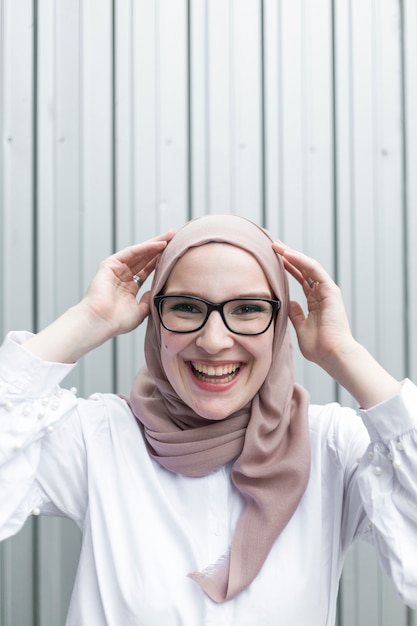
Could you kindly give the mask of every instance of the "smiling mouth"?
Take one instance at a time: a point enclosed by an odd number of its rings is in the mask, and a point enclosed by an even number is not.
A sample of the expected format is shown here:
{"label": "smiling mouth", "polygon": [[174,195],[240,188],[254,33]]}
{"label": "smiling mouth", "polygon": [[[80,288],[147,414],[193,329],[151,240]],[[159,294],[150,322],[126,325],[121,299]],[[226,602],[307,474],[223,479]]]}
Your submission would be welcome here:
{"label": "smiling mouth", "polygon": [[241,364],[239,363],[235,363],[218,366],[211,366],[195,362],[191,362],[191,368],[194,374],[200,381],[220,384],[221,383],[226,383],[232,381],[237,375],[240,370]]}

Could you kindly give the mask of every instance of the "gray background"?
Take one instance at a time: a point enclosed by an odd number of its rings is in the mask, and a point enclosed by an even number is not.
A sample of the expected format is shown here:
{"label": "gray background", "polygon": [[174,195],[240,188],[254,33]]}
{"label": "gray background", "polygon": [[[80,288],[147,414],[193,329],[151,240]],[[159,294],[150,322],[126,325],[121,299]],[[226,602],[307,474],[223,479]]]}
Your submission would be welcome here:
{"label": "gray background", "polygon": [[[100,260],[118,248],[143,239],[204,213],[239,213],[267,226],[275,236],[321,260],[342,287],[355,334],[395,376],[417,378],[417,5],[410,0],[0,0],[0,330],[40,328],[81,297]],[[20,534],[0,546],[0,626],[56,626],[64,623],[79,547],[79,532],[65,520],[31,519]],[[343,573],[338,626],[417,626],[417,617],[400,603],[367,546],[353,549]],[[142,358],[143,328],[87,356],[67,382],[85,395],[97,390],[126,392]],[[352,405],[352,400],[321,372],[296,356],[299,380],[309,388],[314,402],[337,400]]]}

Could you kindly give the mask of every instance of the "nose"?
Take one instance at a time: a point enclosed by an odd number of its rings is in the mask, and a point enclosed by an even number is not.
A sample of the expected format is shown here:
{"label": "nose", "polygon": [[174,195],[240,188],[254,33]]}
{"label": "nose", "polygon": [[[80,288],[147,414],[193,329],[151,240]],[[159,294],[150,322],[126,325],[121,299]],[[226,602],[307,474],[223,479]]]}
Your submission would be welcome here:
{"label": "nose", "polygon": [[216,354],[227,348],[233,347],[234,341],[233,335],[226,327],[218,311],[212,311],[208,318],[206,323],[199,332],[196,341],[197,346],[211,354]]}

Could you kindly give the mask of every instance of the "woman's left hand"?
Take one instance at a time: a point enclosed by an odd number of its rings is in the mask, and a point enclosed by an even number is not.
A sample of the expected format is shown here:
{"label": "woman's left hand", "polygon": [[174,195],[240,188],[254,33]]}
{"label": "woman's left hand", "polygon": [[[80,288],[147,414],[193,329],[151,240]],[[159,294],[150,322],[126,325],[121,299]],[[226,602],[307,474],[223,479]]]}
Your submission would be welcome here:
{"label": "woman's left hand", "polygon": [[400,389],[400,383],[385,370],[364,347],[355,340],[351,331],[342,296],[341,291],[329,275],[317,261],[301,253],[291,249],[278,241],[271,246],[282,257],[285,269],[299,282],[306,297],[307,307],[307,315],[299,302],[291,301],[289,308],[289,317],[295,329],[300,349],[304,357],[320,366],[339,383],[348,390],[363,408],[368,408],[398,393]]}
{"label": "woman's left hand", "polygon": [[285,269],[298,281],[305,295],[308,311],[306,315],[301,304],[295,301],[290,302],[289,316],[296,332],[300,349],[304,357],[322,366],[326,365],[333,355],[342,353],[354,341],[348,320],[340,289],[320,264],[310,257],[289,248],[280,242],[273,242],[273,249],[282,257]]}

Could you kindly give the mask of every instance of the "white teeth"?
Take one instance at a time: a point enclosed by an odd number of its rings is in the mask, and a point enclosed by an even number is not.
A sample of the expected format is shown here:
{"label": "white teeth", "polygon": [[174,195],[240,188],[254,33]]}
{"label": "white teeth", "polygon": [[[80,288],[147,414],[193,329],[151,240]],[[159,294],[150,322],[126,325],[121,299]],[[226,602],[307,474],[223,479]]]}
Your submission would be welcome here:
{"label": "white teeth", "polygon": [[226,365],[214,366],[202,364],[200,363],[192,362],[192,368],[198,372],[207,376],[213,376],[220,377],[229,375],[235,373],[239,369],[240,365],[239,363],[228,364]]}
{"label": "white teeth", "polygon": [[195,374],[202,381],[214,383],[223,383],[230,382],[237,374],[241,366],[241,363],[236,363],[219,366],[215,366],[207,365],[196,362],[191,362],[192,367]]}

